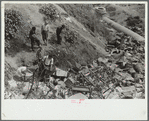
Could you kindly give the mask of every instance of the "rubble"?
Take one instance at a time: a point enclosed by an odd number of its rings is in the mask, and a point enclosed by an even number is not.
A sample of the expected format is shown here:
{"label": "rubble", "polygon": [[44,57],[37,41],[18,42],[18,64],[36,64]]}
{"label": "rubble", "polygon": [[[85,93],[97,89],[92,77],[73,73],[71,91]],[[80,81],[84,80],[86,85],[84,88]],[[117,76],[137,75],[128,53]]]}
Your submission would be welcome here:
{"label": "rubble", "polygon": [[[31,92],[30,97],[34,97],[40,99],[51,99],[55,98],[60,99],[112,99],[118,99],[131,98],[135,98],[135,91],[137,96],[136,98],[140,98],[143,97],[142,94],[144,91],[144,89],[141,84],[138,84],[141,82],[135,82],[135,78],[144,79],[144,75],[136,73],[136,71],[132,68],[127,72],[122,69],[118,65],[114,64],[110,64],[109,60],[108,59],[104,59],[100,57],[99,59],[98,57],[98,62],[96,66],[94,65],[96,64],[90,64],[90,66],[85,66],[85,65],[80,67],[80,71],[77,73],[74,71],[65,71],[58,69],[57,69],[58,74],[54,75],[57,77],[50,77],[49,80],[48,85],[43,82],[39,82],[38,90]],[[28,93],[29,90],[31,86],[28,81],[24,84],[26,85],[23,89],[23,94]],[[135,73],[135,77],[132,77],[131,73]],[[62,80],[61,77],[65,77]],[[92,62],[95,63],[96,61]],[[125,59],[127,58],[126,56]],[[142,92],[141,94],[139,93]],[[77,93],[79,94],[74,94]],[[140,95],[141,97],[138,96]]]}

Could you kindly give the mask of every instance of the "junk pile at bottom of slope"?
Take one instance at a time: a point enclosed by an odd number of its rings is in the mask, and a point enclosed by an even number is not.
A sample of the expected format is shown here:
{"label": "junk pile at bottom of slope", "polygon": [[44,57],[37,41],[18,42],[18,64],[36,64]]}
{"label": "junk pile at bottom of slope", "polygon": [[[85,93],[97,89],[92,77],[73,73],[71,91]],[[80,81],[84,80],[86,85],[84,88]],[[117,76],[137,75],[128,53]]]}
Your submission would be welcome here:
{"label": "junk pile at bottom of slope", "polygon": [[[105,58],[99,58],[91,64],[73,68],[72,68],[68,71],[64,71],[60,69],[57,69],[57,71],[56,75],[49,77],[47,81],[45,82],[41,82],[37,83],[36,80],[31,90],[32,83],[30,82],[21,82],[13,80],[8,81],[10,88],[5,90],[5,99],[60,99],[79,99],[77,98],[84,99],[132,99],[145,98],[145,89],[144,70],[142,69],[141,68],[139,64],[136,64],[132,65],[130,60],[128,60],[126,56],[121,56],[117,54],[117,56],[120,56],[117,60],[112,56]],[[126,60],[124,61],[120,61],[124,59]]]}

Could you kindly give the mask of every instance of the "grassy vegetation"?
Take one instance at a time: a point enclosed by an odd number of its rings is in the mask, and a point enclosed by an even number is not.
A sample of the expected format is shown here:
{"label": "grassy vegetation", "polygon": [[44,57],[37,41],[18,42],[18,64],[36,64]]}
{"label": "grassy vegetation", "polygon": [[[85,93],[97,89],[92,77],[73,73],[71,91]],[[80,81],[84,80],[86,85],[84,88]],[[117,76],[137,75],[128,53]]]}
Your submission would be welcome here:
{"label": "grassy vegetation", "polygon": [[105,25],[106,26],[104,23],[100,23],[99,20],[94,14],[92,8],[93,10],[93,5],[89,4],[64,4],[66,5],[62,4],[59,4],[59,6],[61,6],[69,15],[74,17],[75,18],[87,28],[93,32],[96,33],[98,33],[100,36],[107,37],[107,36],[109,33],[110,32],[106,29]]}
{"label": "grassy vegetation", "polygon": [[19,11],[11,9],[6,9],[5,12],[5,41],[9,43],[10,45],[9,51],[5,54],[8,54],[14,56],[15,56],[15,54],[21,50],[27,50],[28,48],[25,44],[28,40],[29,42],[28,35],[29,31],[31,27],[31,26],[23,16]]}

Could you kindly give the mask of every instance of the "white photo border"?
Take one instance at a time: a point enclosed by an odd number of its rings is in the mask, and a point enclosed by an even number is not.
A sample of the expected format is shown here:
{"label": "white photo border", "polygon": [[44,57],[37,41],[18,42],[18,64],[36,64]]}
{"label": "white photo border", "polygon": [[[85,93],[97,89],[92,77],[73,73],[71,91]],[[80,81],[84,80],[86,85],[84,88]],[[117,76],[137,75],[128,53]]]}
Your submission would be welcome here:
{"label": "white photo border", "polygon": [[[135,2],[133,1],[127,2],[129,1],[103,1],[99,2],[95,1],[49,1],[51,2],[45,1],[2,1],[1,4],[1,53],[2,51],[1,58],[1,63],[2,61],[1,70],[1,93],[2,91],[1,98],[2,99],[1,106],[1,114],[2,120],[23,120],[21,119],[28,120],[117,120],[115,119],[122,120],[146,120],[148,115],[148,109],[147,111],[148,103],[147,105],[148,95],[148,69],[147,71],[148,63],[148,10],[148,2],[140,1]],[[99,3],[106,4],[110,3],[123,4],[129,3],[130,4],[145,4],[146,9],[145,10],[145,44],[145,68],[146,72],[145,74],[146,86],[145,91],[146,91],[145,95],[145,99],[140,99],[134,100],[130,99],[124,100],[122,99],[118,100],[85,100],[79,104],[79,100],[76,100],[76,103],[72,103],[72,101],[68,99],[69,100],[57,100],[59,99],[51,100],[16,100],[4,100],[4,58],[5,60],[4,51],[4,6],[6,3],[13,4],[17,3],[18,4],[35,4],[39,3],[43,4],[45,3],[74,4],[72,3],[79,4],[90,4]]]}

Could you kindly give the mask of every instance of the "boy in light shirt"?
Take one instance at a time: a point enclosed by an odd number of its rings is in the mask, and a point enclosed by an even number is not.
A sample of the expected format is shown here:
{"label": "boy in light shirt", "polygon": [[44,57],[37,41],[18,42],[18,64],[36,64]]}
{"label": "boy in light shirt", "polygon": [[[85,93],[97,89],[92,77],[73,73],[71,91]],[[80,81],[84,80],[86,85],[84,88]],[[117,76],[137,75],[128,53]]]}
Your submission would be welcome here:
{"label": "boy in light shirt", "polygon": [[32,73],[28,68],[27,66],[22,66],[18,68],[16,73],[18,77],[19,77],[24,81],[25,81],[25,77],[28,76],[30,75],[27,75],[27,73],[30,74],[28,73],[32,74]]}
{"label": "boy in light shirt", "polygon": [[44,43],[47,45],[48,33],[49,31],[50,33],[50,27],[47,20],[44,21],[46,22],[42,25],[41,30],[42,38]]}

